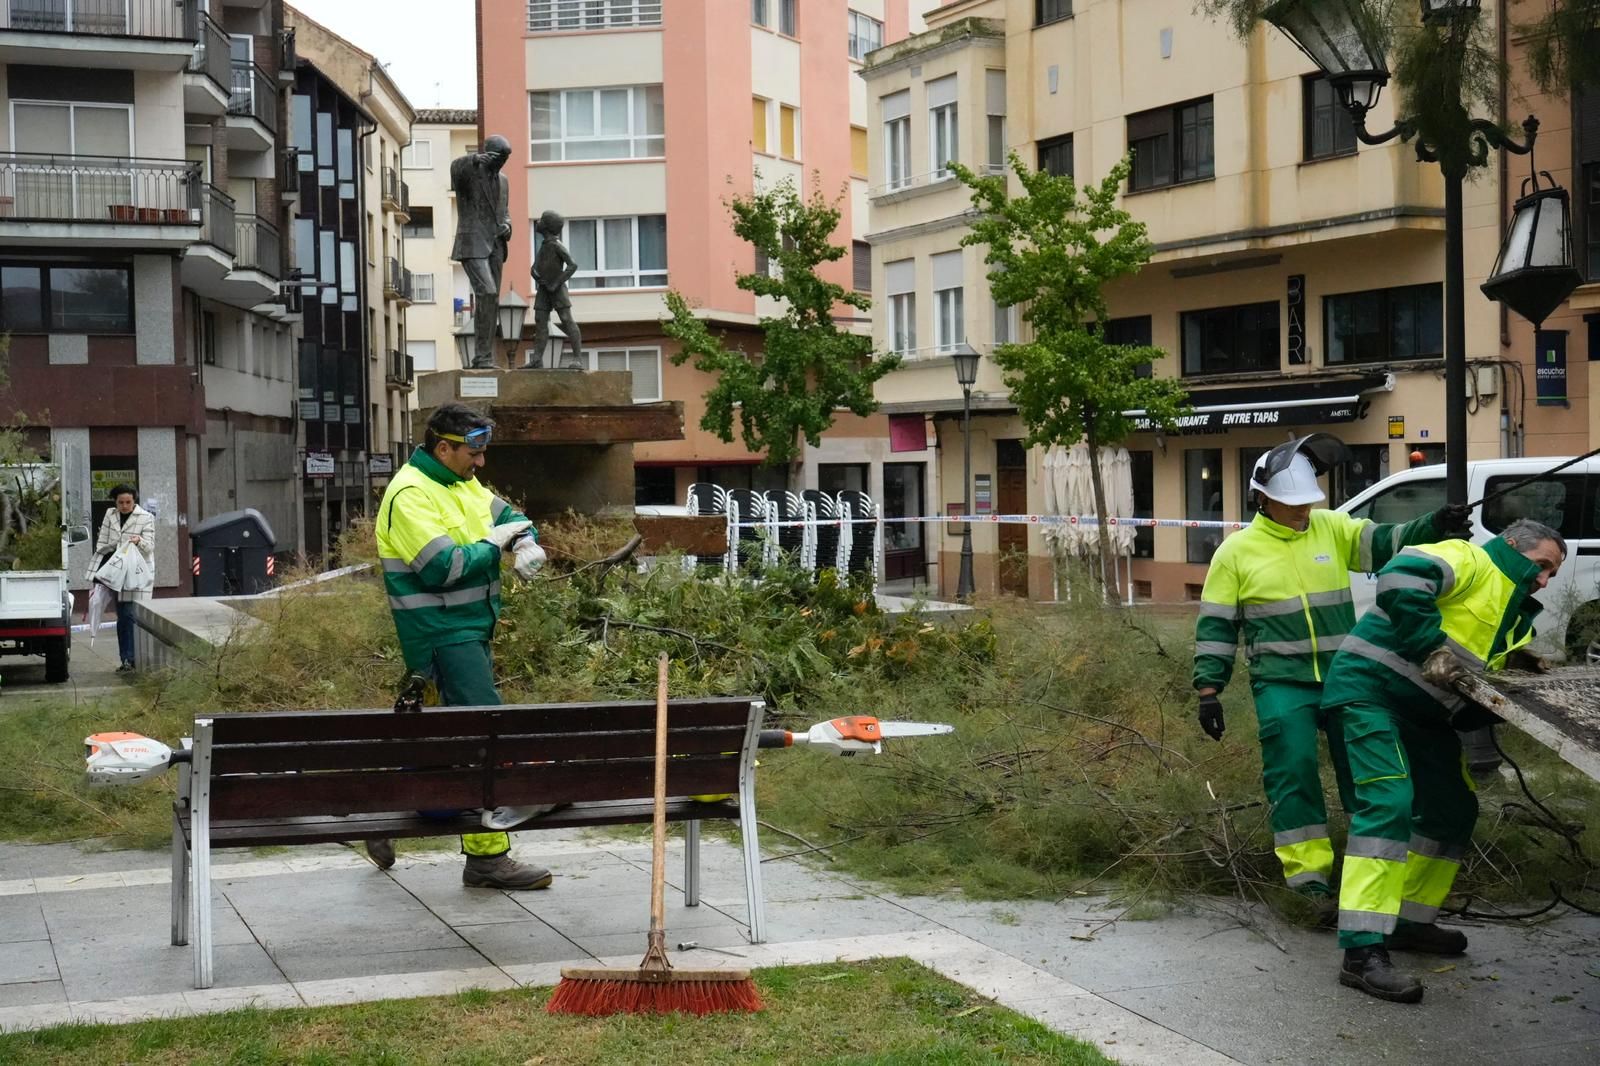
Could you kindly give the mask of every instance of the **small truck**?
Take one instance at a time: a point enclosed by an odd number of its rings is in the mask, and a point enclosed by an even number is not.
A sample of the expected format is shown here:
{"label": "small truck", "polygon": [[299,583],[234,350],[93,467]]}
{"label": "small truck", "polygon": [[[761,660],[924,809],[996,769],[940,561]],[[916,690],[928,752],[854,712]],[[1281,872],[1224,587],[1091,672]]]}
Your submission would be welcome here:
{"label": "small truck", "polygon": [[[88,540],[89,534],[83,500],[86,479],[81,456],[67,446],[58,446],[51,463],[29,463],[0,467],[0,492],[6,496],[0,507],[9,526],[8,542],[32,523],[54,518],[60,533],[59,567],[51,569],[0,569],[0,655],[42,656],[45,661],[45,680],[60,684],[69,678],[72,596],[69,586],[68,547]],[[53,504],[49,515],[25,514],[32,504],[47,499]]]}

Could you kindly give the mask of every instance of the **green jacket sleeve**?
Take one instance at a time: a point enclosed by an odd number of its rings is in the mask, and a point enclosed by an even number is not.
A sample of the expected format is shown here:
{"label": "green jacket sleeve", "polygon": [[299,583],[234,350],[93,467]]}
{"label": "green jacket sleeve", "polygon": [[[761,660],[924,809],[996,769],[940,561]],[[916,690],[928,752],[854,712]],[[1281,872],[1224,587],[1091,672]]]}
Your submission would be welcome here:
{"label": "green jacket sleeve", "polygon": [[[526,515],[521,512],[507,501],[491,493],[489,506],[492,524],[496,526],[519,521],[529,521]],[[538,540],[537,530],[531,526],[527,530],[526,535]]]}
{"label": "green jacket sleeve", "polygon": [[1470,575],[1458,574],[1448,561],[1418,548],[1405,548],[1378,574],[1376,606],[1388,616],[1393,632],[1393,650],[1411,662],[1421,664],[1431,652],[1446,641],[1438,602],[1458,594],[1458,585],[1470,581]]}
{"label": "green jacket sleeve", "polygon": [[1431,512],[1406,523],[1374,523],[1369,520],[1353,518],[1341,512],[1331,512],[1342,524],[1341,535],[1346,543],[1347,569],[1367,573],[1376,573],[1384,568],[1405,546],[1438,542],[1442,536],[1433,523]]}
{"label": "green jacket sleeve", "polygon": [[401,491],[390,500],[388,510],[391,541],[424,587],[431,591],[442,591],[464,584],[481,584],[493,580],[499,570],[501,552],[493,545],[483,541],[457,545],[441,520],[436,506],[420,491]]}
{"label": "green jacket sleeve", "polygon": [[1195,689],[1214,687],[1220,692],[1230,681],[1236,657],[1240,624],[1238,576],[1231,562],[1231,553],[1219,550],[1208,570],[1202,594],[1196,626],[1193,683]]}

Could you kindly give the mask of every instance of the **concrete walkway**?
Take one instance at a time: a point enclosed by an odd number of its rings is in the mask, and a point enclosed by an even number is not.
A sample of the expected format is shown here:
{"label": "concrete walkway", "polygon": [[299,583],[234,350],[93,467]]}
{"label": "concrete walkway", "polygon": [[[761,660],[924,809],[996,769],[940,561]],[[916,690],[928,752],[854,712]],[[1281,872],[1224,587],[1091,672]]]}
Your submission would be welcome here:
{"label": "concrete walkway", "polygon": [[[1102,900],[993,904],[953,898],[903,897],[791,859],[766,863],[770,944],[746,944],[741,866],[737,849],[710,838],[703,845],[703,904],[690,910],[674,887],[668,891],[668,946],[696,940],[688,965],[763,965],[904,955],[1132,1064],[1311,1063],[1330,1064],[1527,1062],[1550,1066],[1600,1062],[1600,919],[1571,915],[1530,927],[1469,928],[1474,950],[1458,961],[1409,958],[1430,986],[1422,1007],[1386,1005],[1336,985],[1333,937],[1269,924],[1270,941],[1221,911],[1112,923],[1119,911]],[[555,983],[562,963],[637,964],[647,926],[649,846],[615,838],[524,834],[517,849],[558,872],[552,889],[524,894],[462,888],[459,855],[449,852],[403,855],[394,870],[379,873],[356,851],[336,846],[298,848],[269,856],[222,852],[215,883],[216,988],[193,991],[191,952],[168,944],[167,856],[150,852],[85,853],[72,846],[0,846],[0,1029],[34,1028],[72,1020],[120,1021],[237,1007],[324,1004]],[[678,881],[682,850],[671,848],[669,872]]]}

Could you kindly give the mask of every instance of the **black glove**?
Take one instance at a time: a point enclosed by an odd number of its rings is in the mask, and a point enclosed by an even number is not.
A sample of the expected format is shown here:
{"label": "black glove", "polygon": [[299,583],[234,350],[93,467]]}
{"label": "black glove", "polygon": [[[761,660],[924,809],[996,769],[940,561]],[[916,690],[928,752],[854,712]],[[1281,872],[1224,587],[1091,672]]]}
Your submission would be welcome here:
{"label": "black glove", "polygon": [[1471,509],[1468,505],[1460,503],[1450,503],[1439,508],[1431,515],[1432,523],[1443,538],[1450,539],[1471,539],[1472,531]]}
{"label": "black glove", "polygon": [[1222,702],[1215,693],[1199,697],[1198,721],[1203,731],[1214,740],[1221,741],[1225,728]]}

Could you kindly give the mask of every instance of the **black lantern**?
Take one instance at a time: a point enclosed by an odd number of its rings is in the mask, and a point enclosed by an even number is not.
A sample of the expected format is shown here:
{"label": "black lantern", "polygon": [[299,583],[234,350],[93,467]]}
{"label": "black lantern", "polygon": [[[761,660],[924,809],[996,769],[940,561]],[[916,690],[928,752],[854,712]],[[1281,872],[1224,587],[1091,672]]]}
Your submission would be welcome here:
{"label": "black lantern", "polygon": [[1262,17],[1290,38],[1324,73],[1342,105],[1362,115],[1374,106],[1389,77],[1384,55],[1383,33],[1371,9],[1360,0],[1279,0],[1263,11]]}
{"label": "black lantern", "polygon": [[1536,327],[1572,293],[1582,280],[1573,258],[1569,195],[1545,172],[1542,186],[1538,173],[1525,181],[1503,244],[1490,275],[1480,287],[1483,293],[1533,322]]}
{"label": "black lantern", "polygon": [[1421,0],[1422,19],[1425,23],[1437,20],[1445,24],[1459,18],[1474,18],[1479,12],[1481,0]]}
{"label": "black lantern", "polygon": [[970,388],[976,380],[980,355],[968,345],[963,344],[951,357],[956,373],[958,384],[964,388]]}

